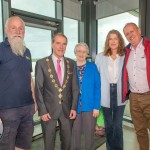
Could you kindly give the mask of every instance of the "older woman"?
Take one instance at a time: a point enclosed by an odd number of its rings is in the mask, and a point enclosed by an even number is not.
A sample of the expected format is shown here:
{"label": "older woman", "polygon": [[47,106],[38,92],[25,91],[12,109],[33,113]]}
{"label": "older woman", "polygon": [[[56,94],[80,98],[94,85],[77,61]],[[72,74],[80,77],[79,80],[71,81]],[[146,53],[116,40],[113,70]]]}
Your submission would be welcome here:
{"label": "older woman", "polygon": [[125,106],[126,102],[123,102],[122,95],[122,70],[124,59],[124,51],[123,53],[124,45],[124,41],[119,31],[115,30],[111,30],[108,34],[106,38],[104,52],[97,55],[95,61],[101,76],[101,104],[104,116],[105,127],[106,133],[106,137],[107,141],[106,142],[107,150],[123,150],[123,138],[122,123]]}
{"label": "older woman", "polygon": [[81,148],[81,134],[83,133],[85,137],[85,150],[94,150],[94,134],[96,122],[96,118],[99,114],[100,104],[100,76],[97,68],[95,64],[91,62],[86,61],[86,58],[89,52],[89,49],[86,43],[78,43],[75,47],[74,51],[77,59],[77,67],[78,79],[80,87],[80,93],[77,110],[77,116],[73,126],[73,138],[72,142],[73,150],[80,150]]}

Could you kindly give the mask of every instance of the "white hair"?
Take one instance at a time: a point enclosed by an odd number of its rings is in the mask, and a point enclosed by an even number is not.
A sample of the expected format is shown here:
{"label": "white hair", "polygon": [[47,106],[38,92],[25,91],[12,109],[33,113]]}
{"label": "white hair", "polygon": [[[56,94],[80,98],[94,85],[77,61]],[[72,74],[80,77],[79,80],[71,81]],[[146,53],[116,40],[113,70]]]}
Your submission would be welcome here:
{"label": "white hair", "polygon": [[81,43],[76,44],[74,51],[75,54],[79,45],[80,46],[87,48],[86,49],[88,55],[89,53],[89,48],[87,44],[83,42],[79,42]]}
{"label": "white hair", "polygon": [[25,27],[25,22],[18,16],[13,16],[7,19],[5,24],[5,28],[8,28],[9,26],[9,22],[14,19],[16,18],[20,20],[23,24],[24,29]]}

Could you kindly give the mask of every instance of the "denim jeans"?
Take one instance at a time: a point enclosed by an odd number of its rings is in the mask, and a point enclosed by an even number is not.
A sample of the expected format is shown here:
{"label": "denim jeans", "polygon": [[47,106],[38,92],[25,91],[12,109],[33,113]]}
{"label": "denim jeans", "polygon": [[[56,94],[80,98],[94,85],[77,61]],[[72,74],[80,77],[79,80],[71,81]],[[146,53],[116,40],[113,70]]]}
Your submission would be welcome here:
{"label": "denim jeans", "polygon": [[110,108],[102,107],[103,112],[104,116],[105,127],[106,131],[106,144],[107,150],[123,150],[123,136],[122,123],[123,117],[125,106],[126,105],[121,106],[117,106],[117,85],[116,85],[111,86],[110,84]]}

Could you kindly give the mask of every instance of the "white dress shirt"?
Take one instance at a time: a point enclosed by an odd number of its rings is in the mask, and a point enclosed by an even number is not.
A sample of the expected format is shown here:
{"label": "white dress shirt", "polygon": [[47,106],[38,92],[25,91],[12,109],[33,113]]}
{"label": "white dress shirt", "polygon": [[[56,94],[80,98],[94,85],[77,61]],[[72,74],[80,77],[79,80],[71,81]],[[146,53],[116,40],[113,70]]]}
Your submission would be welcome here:
{"label": "white dress shirt", "polygon": [[135,50],[132,46],[131,48],[131,52],[130,52],[127,64],[127,70],[129,79],[129,83],[131,92],[138,93],[144,93],[149,91],[148,81],[147,79],[146,62],[146,57],[144,51],[144,47],[142,43],[143,43],[143,38],[138,45],[136,49]]}
{"label": "white dress shirt", "polygon": [[113,60],[111,56],[109,56],[108,61],[108,67],[109,79],[109,83],[117,83],[118,75],[118,60],[119,56],[118,54],[115,60]]}
{"label": "white dress shirt", "polygon": [[[65,72],[64,63],[64,57],[59,58],[61,61],[60,60],[60,64],[62,75],[62,82],[64,78],[64,70]],[[59,59],[53,54],[52,53],[52,58],[56,72],[57,72],[57,59]]]}

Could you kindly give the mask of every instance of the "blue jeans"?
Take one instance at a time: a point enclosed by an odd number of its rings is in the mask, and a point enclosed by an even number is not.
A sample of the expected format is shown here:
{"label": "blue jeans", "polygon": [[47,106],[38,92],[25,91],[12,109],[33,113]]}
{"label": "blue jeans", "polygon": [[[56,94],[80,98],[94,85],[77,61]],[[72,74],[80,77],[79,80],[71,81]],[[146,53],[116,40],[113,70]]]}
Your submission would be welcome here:
{"label": "blue jeans", "polygon": [[114,86],[110,86],[110,108],[102,107],[103,112],[104,116],[105,127],[106,133],[106,144],[107,150],[123,150],[123,136],[122,123],[123,117],[125,106],[126,105],[121,106],[117,106],[117,85],[112,85]]}
{"label": "blue jeans", "polygon": [[31,148],[33,129],[33,119],[34,109],[34,105],[32,104],[33,105],[28,105],[23,107],[8,109],[6,109],[0,110],[0,117],[3,123],[4,129],[2,135],[2,136],[0,139],[0,150],[14,150],[15,148],[15,146],[19,148],[25,149],[29,149]]}

